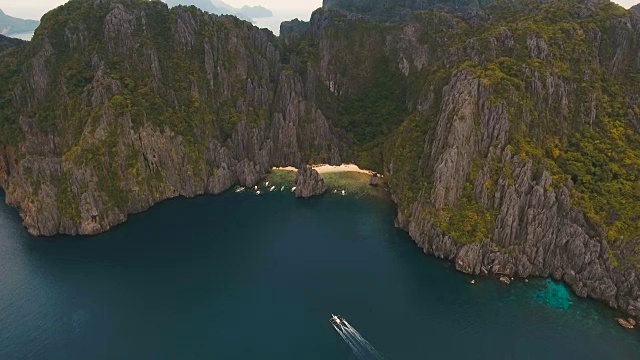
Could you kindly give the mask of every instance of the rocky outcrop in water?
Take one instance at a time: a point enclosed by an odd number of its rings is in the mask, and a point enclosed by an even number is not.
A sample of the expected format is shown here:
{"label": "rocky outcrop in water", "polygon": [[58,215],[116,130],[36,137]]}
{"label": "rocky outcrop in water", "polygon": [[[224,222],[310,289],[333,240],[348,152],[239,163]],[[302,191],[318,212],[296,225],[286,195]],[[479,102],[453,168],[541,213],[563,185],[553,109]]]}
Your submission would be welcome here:
{"label": "rocky outcrop in water", "polygon": [[375,187],[376,187],[380,186],[384,184],[384,180],[383,179],[379,174],[373,174],[370,179],[369,181],[369,185]]}
{"label": "rocky outcrop in water", "polygon": [[328,190],[324,180],[316,170],[309,166],[304,166],[299,169],[296,175],[295,183],[297,184],[294,193],[297,198],[308,198],[324,194]]}

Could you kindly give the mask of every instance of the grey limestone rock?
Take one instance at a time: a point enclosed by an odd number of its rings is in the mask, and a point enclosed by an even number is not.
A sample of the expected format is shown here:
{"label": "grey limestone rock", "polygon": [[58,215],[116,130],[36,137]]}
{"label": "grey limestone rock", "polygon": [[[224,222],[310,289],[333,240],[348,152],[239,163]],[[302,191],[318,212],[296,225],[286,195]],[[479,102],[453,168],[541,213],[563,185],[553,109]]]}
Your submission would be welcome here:
{"label": "grey limestone rock", "polygon": [[380,186],[384,184],[384,180],[383,179],[378,173],[372,175],[369,181],[369,185],[372,186],[376,187]]}
{"label": "grey limestone rock", "polygon": [[309,166],[304,166],[297,171],[295,182],[296,180],[296,189],[294,193],[297,198],[308,198],[324,194],[327,189],[325,182],[317,171]]}

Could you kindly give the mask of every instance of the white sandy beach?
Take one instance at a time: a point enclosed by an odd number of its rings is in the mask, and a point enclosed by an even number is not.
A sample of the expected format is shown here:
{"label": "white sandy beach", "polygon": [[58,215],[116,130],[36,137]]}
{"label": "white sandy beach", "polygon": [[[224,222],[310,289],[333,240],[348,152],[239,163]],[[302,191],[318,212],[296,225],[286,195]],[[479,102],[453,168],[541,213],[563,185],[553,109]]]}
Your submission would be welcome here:
{"label": "white sandy beach", "polygon": [[[333,173],[346,172],[355,172],[373,175],[374,173],[373,171],[359,168],[356,164],[344,164],[336,166],[324,164],[311,165],[319,174]],[[299,169],[289,166],[291,167],[274,167],[273,170],[297,171]]]}

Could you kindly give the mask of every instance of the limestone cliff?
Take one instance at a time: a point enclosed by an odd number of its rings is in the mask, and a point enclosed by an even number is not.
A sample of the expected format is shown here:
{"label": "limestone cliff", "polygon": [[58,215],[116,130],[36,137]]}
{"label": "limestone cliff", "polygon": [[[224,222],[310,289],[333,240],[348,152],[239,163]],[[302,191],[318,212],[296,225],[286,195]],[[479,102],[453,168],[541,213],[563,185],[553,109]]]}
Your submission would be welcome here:
{"label": "limestone cliff", "polygon": [[223,192],[234,184],[253,185],[274,166],[304,164],[313,154],[314,160],[340,164],[340,141],[321,112],[309,99],[314,91],[304,83],[311,83],[315,75],[312,69],[302,75],[289,71],[280,64],[279,46],[271,33],[234,18],[209,15],[193,8],[175,8],[170,10],[161,2],[127,1],[80,1],[76,0],[46,15],[36,37],[20,55],[31,59],[25,61],[4,106],[5,146],[1,149],[0,182],[7,192],[7,203],[17,206],[29,232],[36,235],[73,234],[96,234],[126,220],[128,214],[139,212],[166,198]]}
{"label": "limestone cliff", "polygon": [[[376,154],[380,143],[363,147],[362,161],[380,157],[398,210],[397,225],[407,230],[425,252],[455,261],[457,269],[472,274],[506,274],[516,276],[550,276],[565,281],[578,295],[595,298],[631,314],[640,315],[639,229],[638,224],[640,149],[638,98],[640,87],[628,77],[640,75],[640,22],[638,17],[607,1],[534,3],[523,7],[500,4],[457,13],[435,11],[414,14],[406,24],[377,24],[368,19],[327,10],[315,13],[310,26],[320,40],[319,73],[326,87],[340,99],[360,90],[358,79],[376,70],[376,63],[357,57],[368,48],[396,67],[403,75],[406,92],[402,100],[408,110],[403,122],[385,139],[382,154]],[[344,124],[348,115],[334,114],[322,107],[333,124]],[[368,33],[356,32],[346,22],[369,29]],[[339,56],[348,48],[352,49],[347,59]],[[346,71],[345,61],[353,65]]]}

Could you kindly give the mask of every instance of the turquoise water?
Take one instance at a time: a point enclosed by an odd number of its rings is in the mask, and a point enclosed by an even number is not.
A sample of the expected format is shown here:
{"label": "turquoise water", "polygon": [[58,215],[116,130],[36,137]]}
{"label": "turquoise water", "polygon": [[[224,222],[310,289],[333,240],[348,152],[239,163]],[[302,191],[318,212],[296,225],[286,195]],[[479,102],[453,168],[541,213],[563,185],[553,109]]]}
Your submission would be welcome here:
{"label": "turquoise water", "polygon": [[544,279],[504,286],[492,278],[477,279],[476,286],[466,283],[470,278],[455,271],[451,264],[423,255],[405,233],[393,227],[394,209],[388,202],[378,199],[329,196],[308,201],[297,201],[288,193],[269,193],[259,197],[245,193],[167,201],[106,234],[94,237],[33,239],[22,229],[16,211],[3,205],[0,211],[0,359],[356,359],[351,350],[327,320],[332,312],[340,314],[387,359],[638,359],[640,352],[640,333],[622,330],[613,319],[616,314],[597,303],[575,297],[561,285]]}

